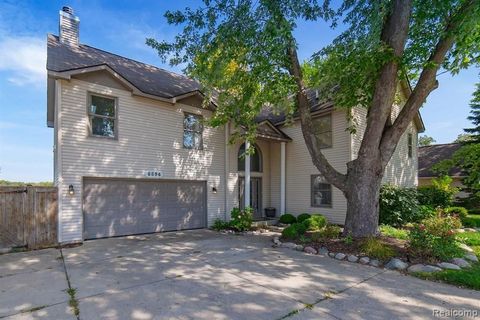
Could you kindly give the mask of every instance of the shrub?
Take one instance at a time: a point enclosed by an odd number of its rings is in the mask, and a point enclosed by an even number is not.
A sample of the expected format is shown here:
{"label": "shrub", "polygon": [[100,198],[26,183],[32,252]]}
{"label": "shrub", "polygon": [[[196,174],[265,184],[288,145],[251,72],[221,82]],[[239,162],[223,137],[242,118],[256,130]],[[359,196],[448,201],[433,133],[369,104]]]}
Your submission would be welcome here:
{"label": "shrub", "polygon": [[431,206],[427,205],[420,205],[418,209],[419,209],[419,216],[420,220],[426,219],[434,216],[437,214],[437,210]]}
{"label": "shrub", "polygon": [[458,189],[451,186],[452,178],[446,176],[438,178],[432,180],[432,185],[430,186],[418,187],[418,199],[421,205],[427,205],[435,208],[439,207],[444,208],[448,207],[452,205],[454,199],[454,195],[458,192]]}
{"label": "shrub", "polygon": [[279,222],[285,224],[292,224],[298,221],[297,220],[292,214],[286,213],[282,215],[281,215],[279,219]]}
{"label": "shrub", "polygon": [[297,216],[297,222],[301,223],[311,217],[311,215],[307,213],[303,213]]}
{"label": "shrub", "polygon": [[312,240],[316,242],[320,242],[326,240],[335,239],[339,237],[341,230],[340,226],[334,225],[329,225],[331,224],[327,225],[322,229],[318,231],[312,233],[311,236]]}
{"label": "shrub", "polygon": [[223,221],[225,220],[217,219],[213,222],[213,224],[211,228],[214,230],[219,231],[224,230],[229,228],[230,226],[229,222]]}
{"label": "shrub", "polygon": [[315,215],[311,215],[311,217],[303,221],[302,223],[308,231],[316,231],[320,230],[326,226],[327,222],[326,218],[322,215],[318,214],[313,214]]}
{"label": "shrub", "polygon": [[230,227],[238,231],[245,231],[250,229],[253,221],[253,208],[249,207],[242,210],[238,208],[234,208],[231,212],[231,216]]}
{"label": "shrub", "polygon": [[362,243],[361,248],[362,252],[366,255],[380,260],[385,261],[389,259],[395,255],[395,251],[389,246],[381,241],[379,238],[369,237]]}
{"label": "shrub", "polygon": [[408,234],[409,234],[408,230],[403,229],[399,229],[388,225],[380,225],[379,229],[380,229],[381,234],[387,237],[390,237],[398,239],[407,240],[408,238]]}
{"label": "shrub", "polygon": [[466,208],[457,206],[452,206],[454,207],[449,207],[445,208],[444,213],[450,216],[456,216],[462,219],[467,217],[468,213],[468,211]]}
{"label": "shrub", "polygon": [[457,256],[461,256],[462,252],[456,243],[455,234],[453,230],[459,228],[461,225],[459,218],[448,216],[445,217],[437,216],[423,220],[422,223],[416,224],[411,230],[409,236],[409,247],[413,255],[421,257],[430,260],[448,260]]}
{"label": "shrub", "polygon": [[293,223],[293,224],[285,228],[282,232],[282,236],[286,238],[292,239],[296,239],[300,236],[304,235],[307,230],[303,223]]}
{"label": "shrub", "polygon": [[380,214],[379,219],[381,224],[396,226],[401,226],[407,223],[420,221],[423,217],[424,212],[419,209],[419,204],[417,198],[417,191],[413,188],[403,188],[391,185],[385,185],[381,187],[380,196]]}

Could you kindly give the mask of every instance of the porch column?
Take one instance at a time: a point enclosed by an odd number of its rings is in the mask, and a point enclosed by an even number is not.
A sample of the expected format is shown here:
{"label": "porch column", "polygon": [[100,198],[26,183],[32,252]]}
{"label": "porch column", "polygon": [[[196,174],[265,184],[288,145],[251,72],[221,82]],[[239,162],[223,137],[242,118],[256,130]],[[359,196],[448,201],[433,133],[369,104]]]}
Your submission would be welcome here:
{"label": "porch column", "polygon": [[[251,165],[250,158],[250,154],[246,153],[245,158],[245,177],[244,181],[245,185],[244,190],[244,207],[246,208],[250,206],[250,191],[251,171],[250,173],[251,168],[250,163]],[[249,150],[250,146],[250,142],[247,140],[245,143],[245,150],[246,152]]]}
{"label": "porch column", "polygon": [[280,157],[280,210],[280,214],[284,214],[286,209],[286,142],[281,142]]}

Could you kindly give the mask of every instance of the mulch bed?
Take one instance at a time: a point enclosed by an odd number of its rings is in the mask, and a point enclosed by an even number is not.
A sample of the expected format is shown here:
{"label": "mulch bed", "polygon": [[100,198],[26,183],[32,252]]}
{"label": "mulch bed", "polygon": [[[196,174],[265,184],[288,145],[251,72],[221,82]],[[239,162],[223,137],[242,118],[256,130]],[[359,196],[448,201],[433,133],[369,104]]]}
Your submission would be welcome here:
{"label": "mulch bed", "polygon": [[[350,243],[346,242],[344,238],[340,238],[336,239],[332,239],[315,242],[311,241],[306,243],[305,242],[293,241],[288,239],[284,239],[281,241],[292,242],[306,246],[310,246],[318,250],[322,247],[326,247],[329,252],[342,253],[349,255],[354,255],[358,257],[367,256],[361,249],[364,239],[355,239]],[[395,257],[414,264],[425,262],[421,258],[413,257],[406,246],[406,241],[394,238],[382,236],[377,237],[381,242],[390,247],[395,251]],[[308,238],[308,233],[305,237]]]}

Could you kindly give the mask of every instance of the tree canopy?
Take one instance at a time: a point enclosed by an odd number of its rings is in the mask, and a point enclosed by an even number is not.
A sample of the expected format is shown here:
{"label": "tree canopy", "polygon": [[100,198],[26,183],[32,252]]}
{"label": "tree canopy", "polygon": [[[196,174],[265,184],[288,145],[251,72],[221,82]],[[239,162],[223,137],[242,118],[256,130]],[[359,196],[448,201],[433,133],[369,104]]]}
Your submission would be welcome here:
{"label": "tree canopy", "polygon": [[[378,219],[378,196],[383,173],[401,137],[430,93],[438,87],[437,78],[438,71],[456,74],[462,69],[480,64],[480,0],[346,0],[339,6],[332,5],[330,1],[300,0],[215,0],[204,0],[200,7],[166,12],[167,23],[184,26],[173,41],[147,39],[147,44],[157,50],[161,58],[175,65],[186,64],[185,72],[201,82],[207,97],[215,97],[218,107],[209,123],[214,126],[222,125],[230,121],[246,132],[246,139],[255,140],[255,118],[265,106],[277,112],[284,112],[290,119],[295,112],[300,122],[304,140],[315,166],[329,182],[344,192],[348,205],[345,229],[357,236],[370,235],[375,232]],[[356,107],[368,108],[365,130],[357,158],[347,164],[348,170],[346,174],[333,167],[322,152],[321,141],[315,134],[307,91],[310,86],[317,88],[324,98],[332,101],[336,108],[350,109]],[[299,44],[294,34],[298,21],[326,20],[334,27],[341,25],[344,30],[331,44],[312,53],[311,59],[301,65],[297,53]],[[409,80],[411,92],[395,120],[391,117],[399,82]],[[355,131],[355,120],[350,118],[350,130]]]}
{"label": "tree canopy", "polygon": [[425,135],[423,135],[419,137],[418,141],[418,145],[421,146],[428,146],[436,142],[436,140],[432,137]]}

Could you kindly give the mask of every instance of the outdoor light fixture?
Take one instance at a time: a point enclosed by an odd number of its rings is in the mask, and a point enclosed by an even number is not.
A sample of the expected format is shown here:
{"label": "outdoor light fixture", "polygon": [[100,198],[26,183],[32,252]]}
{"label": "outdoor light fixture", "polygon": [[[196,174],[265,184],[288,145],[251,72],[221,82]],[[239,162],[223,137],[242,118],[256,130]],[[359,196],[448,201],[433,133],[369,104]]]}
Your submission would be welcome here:
{"label": "outdoor light fixture", "polygon": [[72,184],[69,185],[68,193],[71,195],[75,194],[74,193],[74,188]]}
{"label": "outdoor light fixture", "polygon": [[217,188],[216,187],[212,187],[212,191],[215,195],[217,192]]}

